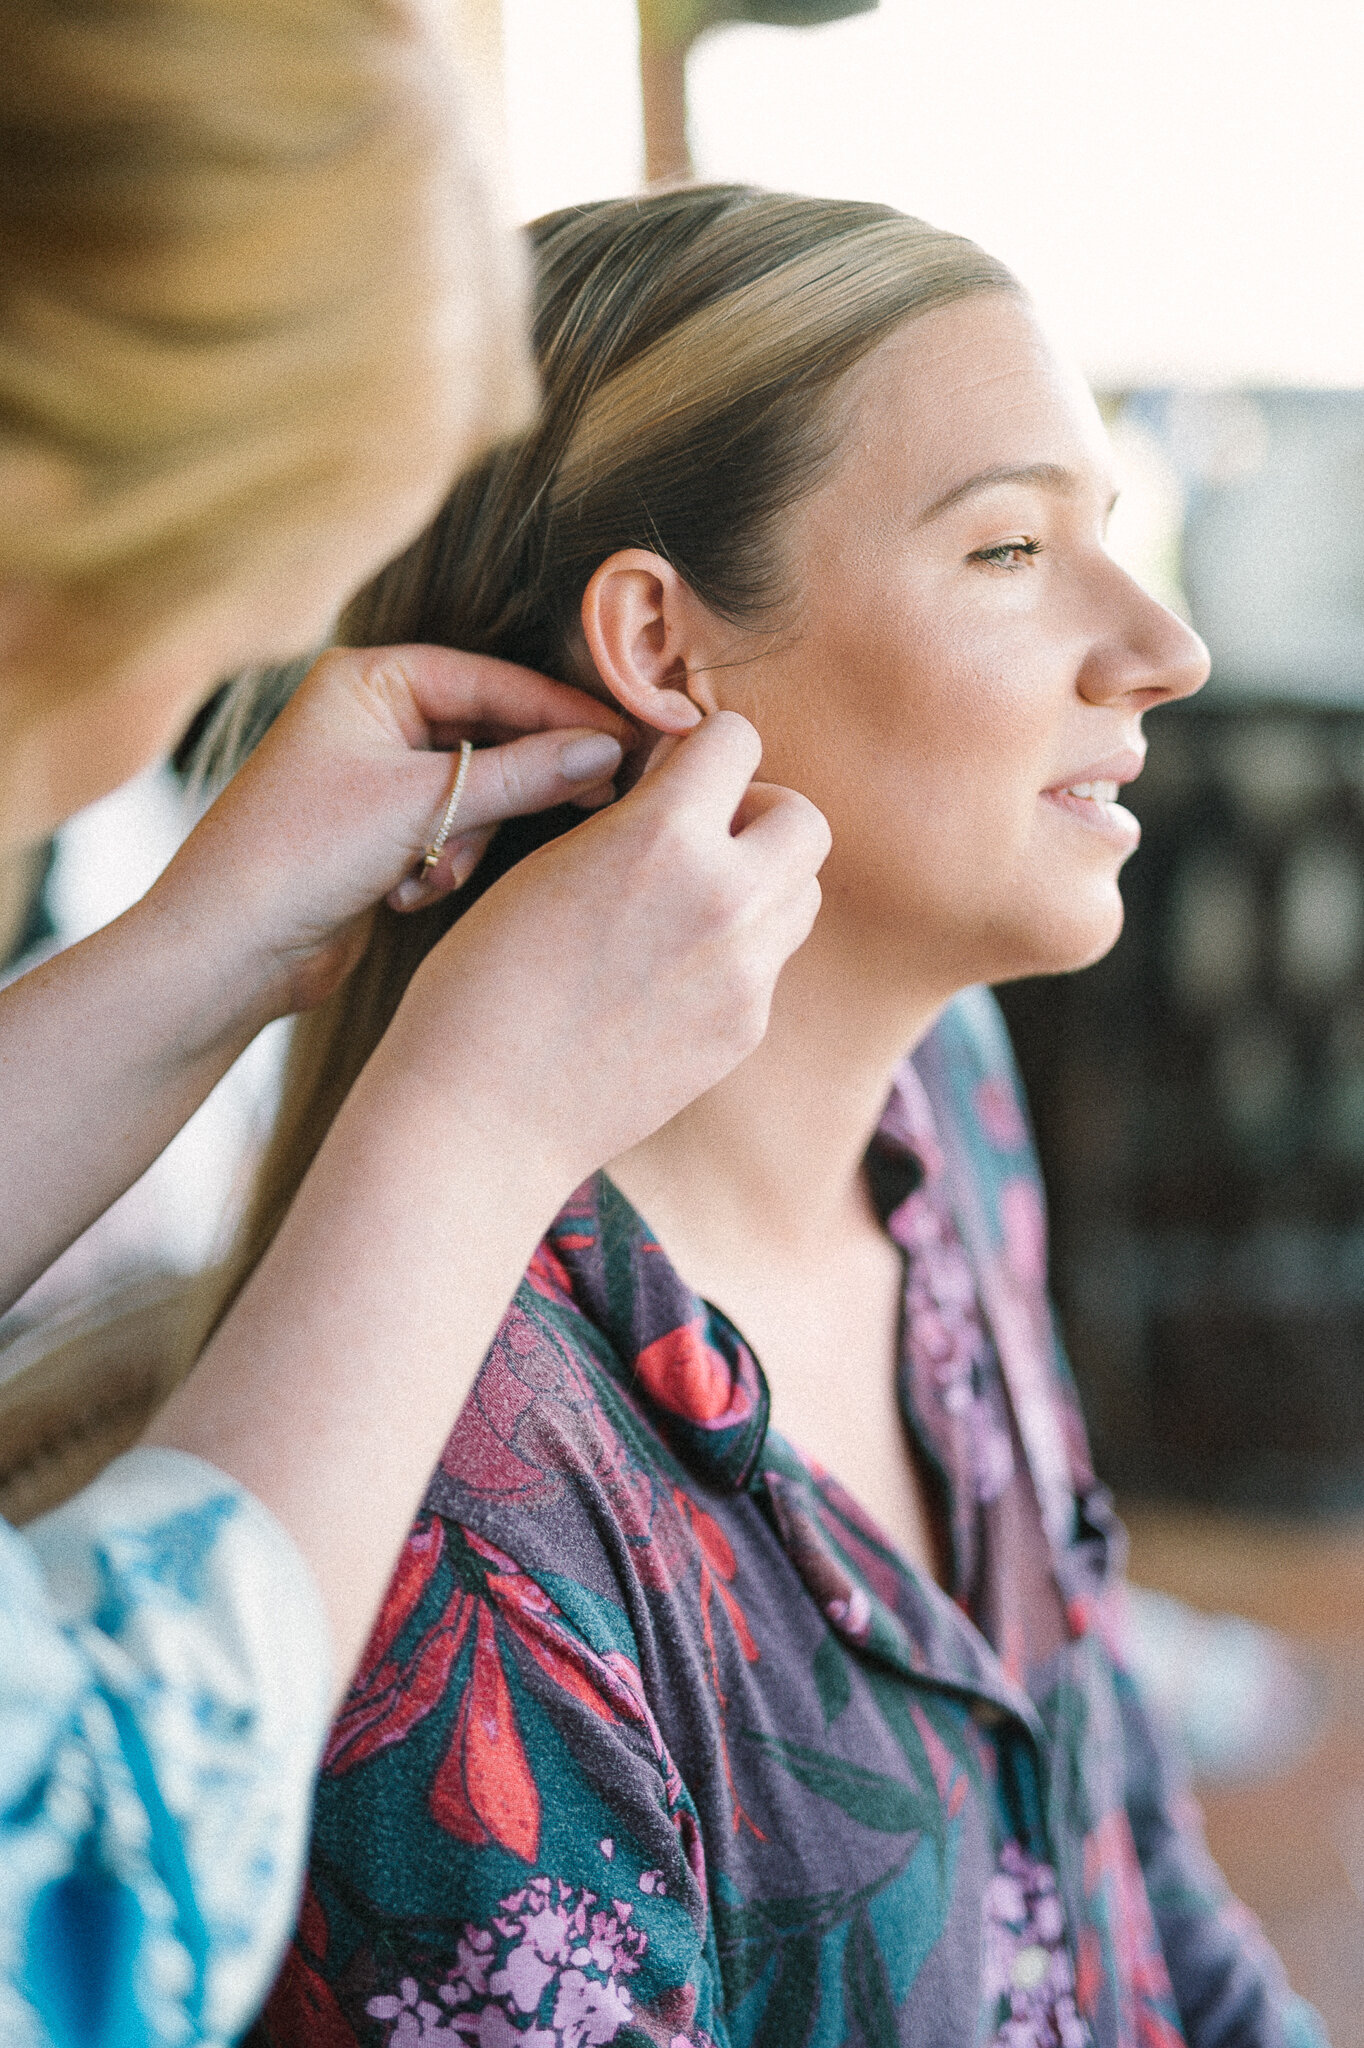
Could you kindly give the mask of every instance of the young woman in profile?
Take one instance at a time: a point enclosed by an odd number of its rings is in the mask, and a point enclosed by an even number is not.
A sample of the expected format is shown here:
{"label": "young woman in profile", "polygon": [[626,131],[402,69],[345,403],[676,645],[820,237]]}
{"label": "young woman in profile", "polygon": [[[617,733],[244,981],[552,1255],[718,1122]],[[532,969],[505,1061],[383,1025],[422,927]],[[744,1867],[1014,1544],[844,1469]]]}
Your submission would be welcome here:
{"label": "young woman in profile", "polygon": [[[725,1081],[581,1189],[544,1239],[444,1453],[327,1754],[300,1925],[261,2032],[273,2044],[586,2048],[606,2043],[1147,2048],[1318,2042],[1318,2026],[1213,1868],[1120,1660],[1121,1539],[1095,1478],[1046,1296],[1043,1199],[1003,1029],[980,983],[1083,966],[1114,943],[1136,824],[1116,799],[1143,764],[1142,715],[1202,683],[1204,650],[1105,553],[1112,486],[1101,425],[1082,383],[1053,357],[1014,279],[975,246],[884,209],[715,188],[573,209],[533,228],[544,412],[460,484],[427,534],[367,590],[345,623],[353,641],[436,640],[519,659],[613,699],[650,745],[728,707],[758,726],[767,774],[814,799],[834,831],[816,929],[782,976],[766,1042]],[[250,1266],[410,973],[452,910],[382,923],[353,982],[300,1031],[285,1111],[241,1263]],[[534,856],[535,827],[504,831],[484,867]]]}

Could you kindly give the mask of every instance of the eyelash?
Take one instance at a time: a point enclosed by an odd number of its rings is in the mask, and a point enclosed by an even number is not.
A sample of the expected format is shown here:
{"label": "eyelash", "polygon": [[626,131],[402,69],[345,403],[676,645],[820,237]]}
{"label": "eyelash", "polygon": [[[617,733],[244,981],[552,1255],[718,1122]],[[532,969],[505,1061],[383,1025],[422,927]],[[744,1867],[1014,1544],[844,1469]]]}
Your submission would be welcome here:
{"label": "eyelash", "polygon": [[1034,557],[1042,551],[1042,543],[1036,539],[1026,538],[977,551],[969,559],[1010,572],[1017,570],[1021,563],[1003,558],[1014,556]]}

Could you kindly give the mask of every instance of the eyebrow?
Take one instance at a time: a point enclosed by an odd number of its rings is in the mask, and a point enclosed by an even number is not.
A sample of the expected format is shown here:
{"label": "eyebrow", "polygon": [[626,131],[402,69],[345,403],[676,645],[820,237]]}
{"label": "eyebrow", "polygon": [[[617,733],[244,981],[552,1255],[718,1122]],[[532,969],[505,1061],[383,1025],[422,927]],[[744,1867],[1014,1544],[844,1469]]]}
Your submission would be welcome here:
{"label": "eyebrow", "polygon": [[920,516],[916,524],[921,525],[928,523],[967,497],[999,485],[1011,483],[1030,485],[1058,494],[1073,495],[1081,488],[1081,478],[1076,472],[1057,464],[1043,462],[1018,466],[996,466],[978,473],[957,485],[931,504]]}

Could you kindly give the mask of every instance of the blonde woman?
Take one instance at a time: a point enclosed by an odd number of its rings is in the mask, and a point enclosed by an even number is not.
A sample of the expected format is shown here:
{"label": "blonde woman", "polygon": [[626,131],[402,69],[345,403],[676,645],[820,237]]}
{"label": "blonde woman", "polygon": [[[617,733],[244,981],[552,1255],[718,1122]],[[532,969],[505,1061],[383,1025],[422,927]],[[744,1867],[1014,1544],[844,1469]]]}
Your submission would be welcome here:
{"label": "blonde woman", "polygon": [[[533,662],[626,712],[643,746],[736,710],[759,729],[767,768],[818,803],[834,832],[814,934],[783,971],[764,1044],[726,1079],[579,1189],[543,1240],[445,1450],[325,1757],[304,1910],[257,2039],[276,2048],[416,2048],[422,2043],[910,2048],[1163,2048],[1320,2042],[1316,2024],[1213,1868],[1121,1661],[1121,1537],[1094,1474],[1046,1297],[1043,1200],[1006,1040],[981,982],[1082,966],[1114,943],[1136,823],[1117,799],[1143,763],[1142,717],[1202,683],[1205,651],[1106,554],[1110,459],[1089,393],[1052,352],[1015,280],[974,245],[881,208],[714,188],[574,209],[534,227],[542,417],[458,484],[430,531],[362,593],[342,625],[355,644],[407,632]],[[411,921],[383,916],[352,982],[304,1025],[243,1265],[258,1255],[375,1029],[462,900]],[[535,822],[503,833],[489,860],[507,867],[549,828]]]}
{"label": "blonde woman", "polygon": [[[498,891],[416,976],[253,1282],[145,1443],[22,1536],[0,1524],[0,2039],[37,2048],[127,2048],[235,2038],[270,1980],[295,1906],[313,1773],[328,1714],[358,1655],[431,1464],[537,1237],[581,1174],[664,1118],[757,1042],[778,965],[809,928],[827,832],[803,799],[754,787],[757,736],[739,718],[713,720],[644,789]],[[465,161],[440,7],[421,0],[111,0],[83,7],[15,0],[0,23],[0,852],[11,852],[157,756],[228,668],[316,645],[346,592],[415,529],[463,458],[529,416],[518,271]],[[0,1303],[6,1304],[150,1162],[264,1020],[320,1001],[345,978],[382,897],[418,907],[446,896],[501,818],[565,800],[596,809],[608,793],[626,723],[607,707],[507,664],[410,645],[320,661],[251,764],[134,911],[0,997]],[[451,821],[452,780],[467,737],[481,742]]]}

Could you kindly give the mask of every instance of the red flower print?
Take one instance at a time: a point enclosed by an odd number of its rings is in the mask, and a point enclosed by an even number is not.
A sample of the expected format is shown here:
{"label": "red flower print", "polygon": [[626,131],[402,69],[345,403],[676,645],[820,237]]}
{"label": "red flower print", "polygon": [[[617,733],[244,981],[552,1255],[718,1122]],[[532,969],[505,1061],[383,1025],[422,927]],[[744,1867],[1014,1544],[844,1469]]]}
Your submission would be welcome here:
{"label": "red flower print", "polygon": [[706,1341],[704,1322],[698,1318],[659,1337],[639,1352],[635,1362],[636,1374],[652,1400],[669,1412],[696,1423],[710,1424],[722,1417],[729,1408],[734,1390],[734,1376],[728,1362]]}
{"label": "red flower print", "polygon": [[349,1695],[333,1728],[323,1760],[325,1770],[347,1771],[401,1739],[436,1706],[443,1694],[469,1624],[468,1596],[458,1592],[433,1627],[424,1634],[410,1657],[402,1665],[388,1655],[431,1581],[444,1550],[444,1529],[436,1518],[425,1517],[415,1525],[402,1554],[373,1635]]}
{"label": "red flower print", "polygon": [[665,1779],[670,1804],[682,1797],[681,1779],[645,1697],[644,1685],[637,1667],[619,1651],[600,1656],[569,1630],[559,1609],[542,1588],[496,1547],[470,1531],[463,1532],[471,1549],[494,1568],[486,1579],[486,1590],[501,1620],[550,1679],[608,1723],[640,1726],[646,1731]]}
{"label": "red flower print", "polygon": [[492,1839],[530,1863],[538,1853],[541,1802],[519,1732],[509,1689],[498,1652],[491,1609],[479,1601],[472,1674],[464,1690],[451,1742],[437,1771],[429,1796],[430,1809],[438,1823],[460,1839],[479,1847]]}
{"label": "red flower print", "polygon": [[699,1598],[710,1680],[720,1713],[720,1756],[733,1808],[732,1826],[736,1833],[743,1824],[758,1841],[768,1838],[746,1812],[738,1796],[725,1729],[726,1694],[722,1683],[713,1624],[712,1597],[719,1596],[746,1662],[759,1661],[759,1650],[741,1608],[725,1581],[734,1579],[738,1565],[731,1545],[715,1520],[681,1489],[674,1489],[674,1502],[690,1524],[700,1556]]}
{"label": "red flower print", "polygon": [[262,2019],[262,2033],[270,2048],[306,2041],[309,2048],[359,2048],[359,2043],[330,1987],[316,1969],[302,1956],[296,1943],[288,1952]]}
{"label": "red flower print", "polygon": [[[1084,1841],[1084,1882],[1086,1898],[1102,1940],[1105,1933],[1114,1952],[1108,1976],[1118,1996],[1118,2048],[1185,2048],[1167,1967],[1159,1941],[1126,1812],[1119,1808],[1110,1811]],[[1101,1985],[1105,1972],[1094,1976],[1091,1958],[1083,1953],[1082,1983]]]}
{"label": "red flower print", "polygon": [[1076,1970],[1076,2000],[1078,2009],[1083,2013],[1094,2013],[1105,1983],[1102,1947],[1097,1931],[1091,1926],[1082,1930],[1078,1946]]}
{"label": "red flower print", "polygon": [[[646,1734],[663,1774],[670,1804],[681,1805],[682,1781],[646,1700],[641,1675],[626,1656],[597,1654],[569,1628],[554,1601],[512,1559],[470,1530],[459,1532],[468,1552],[484,1569],[482,1592],[456,1588],[436,1621],[402,1662],[388,1654],[428,1587],[447,1546],[442,1523],[429,1518],[418,1524],[409,1540],[356,1684],[333,1731],[325,1762],[333,1774],[345,1772],[402,1739],[442,1701],[472,1630],[472,1653],[449,1742],[428,1794],[431,1814],[447,1831],[477,1847],[492,1840],[528,1862],[537,1856],[542,1804],[520,1732],[500,1639],[512,1637],[554,1686],[606,1722],[636,1726]],[[734,1553],[708,1516],[710,1551],[720,1569],[733,1576]],[[733,1596],[721,1585],[726,1607],[753,1656],[757,1652]]]}
{"label": "red flower print", "polygon": [[572,1303],[572,1283],[570,1274],[558,1252],[549,1240],[541,1241],[533,1254],[525,1276],[527,1283],[544,1298],[555,1302]]}
{"label": "red flower print", "polygon": [[311,2048],[358,2048],[357,2040],[332,1991],[316,1966],[324,1962],[330,1935],[326,1920],[310,1881],[305,1886],[297,1931],[273,1990],[262,2023],[262,2033],[267,2044],[306,2040]]}
{"label": "red flower print", "polygon": [[675,1501],[690,1521],[701,1556],[700,1594],[704,1625],[717,1694],[723,1705],[724,1696],[720,1686],[711,1620],[710,1604],[712,1593],[718,1595],[728,1615],[745,1659],[750,1663],[758,1661],[759,1653],[745,1616],[726,1583],[735,1577],[737,1564],[732,1547],[717,1522],[688,1495],[676,1488]]}

